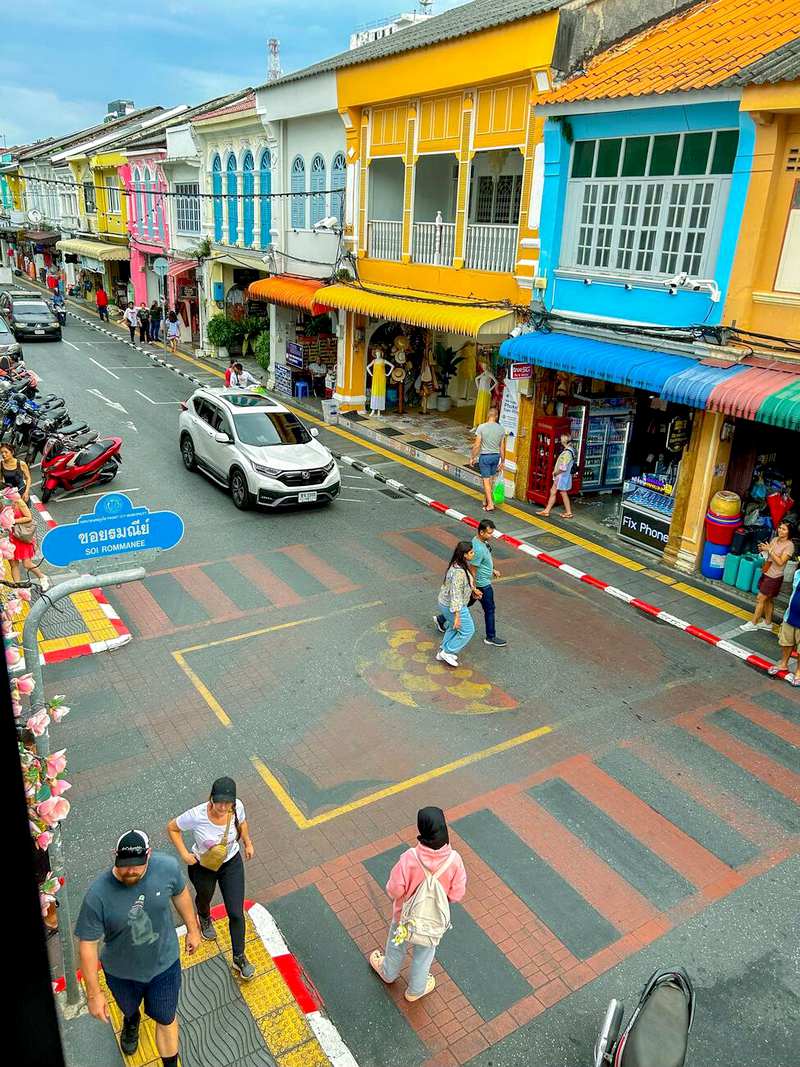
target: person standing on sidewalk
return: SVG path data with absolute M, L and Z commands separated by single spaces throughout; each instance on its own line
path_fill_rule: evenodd
M 255 968 L 245 954 L 244 884 L 243 848 L 245 860 L 250 860 L 254 854 L 243 803 L 237 799 L 235 781 L 229 777 L 220 777 L 212 785 L 209 800 L 182 813 L 167 824 L 167 831 L 176 849 L 188 866 L 188 876 L 196 891 L 195 901 L 202 935 L 206 940 L 216 940 L 217 936 L 210 912 L 210 906 L 217 884 L 220 889 L 228 918 L 234 966 L 244 980 L 253 979 Z M 182 839 L 182 832 L 192 833 L 194 840 L 191 851 L 187 850 Z
M 754 613 L 752 619 L 741 627 L 742 631 L 761 629 L 772 630 L 774 603 L 782 588 L 786 566 L 794 554 L 795 548 L 792 538 L 792 531 L 788 523 L 784 521 L 778 525 L 775 536 L 771 541 L 759 544 L 759 549 L 764 555 L 763 571 L 758 583 L 758 591 Z
M 495 603 L 492 579 L 500 577 L 499 572 L 495 569 L 490 545 L 496 526 L 492 520 L 486 519 L 480 522 L 476 536 L 472 539 L 473 559 L 471 565 L 475 589 L 475 597 L 480 603 L 483 610 L 485 622 L 485 635 L 484 643 L 496 647 L 506 647 L 507 641 L 497 636 L 495 622 Z M 435 621 L 440 633 L 446 633 L 446 617 L 440 614 L 436 616 Z
M 177 347 L 180 336 L 180 325 L 177 314 L 174 310 L 170 310 L 167 315 L 166 330 L 166 336 L 169 343 L 170 351 L 173 355 L 177 353 Z
M 800 661 L 794 672 L 790 672 L 790 660 L 793 655 L 797 656 L 800 643 L 800 567 L 794 574 L 791 596 L 778 633 L 778 643 L 781 649 L 781 662 L 772 666 L 768 669 L 768 674 L 774 677 L 782 670 L 787 671 L 786 680 L 796 687 L 800 686 Z
M 96 291 L 95 298 L 97 311 L 99 316 L 102 321 L 109 322 L 109 317 L 108 308 L 109 300 L 108 296 L 101 282 Z
M 130 335 L 130 341 L 135 343 L 136 335 L 136 328 L 138 324 L 138 316 L 137 311 L 133 304 L 129 304 L 126 308 L 122 317 L 128 327 Z
M 90 1014 L 102 1021 L 110 1022 L 109 1006 L 98 981 L 98 966 L 101 961 L 107 985 L 124 1018 L 119 1043 L 125 1056 L 133 1056 L 138 1048 L 141 1004 L 156 1024 L 155 1043 L 164 1067 L 178 1067 L 179 1040 L 176 1013 L 181 980 L 180 952 L 171 905 L 172 902 L 186 927 L 186 953 L 191 956 L 200 945 L 201 937 L 190 896 L 176 858 L 152 851 L 146 833 L 131 829 L 118 839 L 113 867 L 94 880 L 85 895 L 75 928 Z
M 399 975 L 409 943 L 401 922 L 404 903 L 411 899 L 428 874 L 433 874 L 445 893 L 449 902 L 458 902 L 464 899 L 467 877 L 462 857 L 449 845 L 449 833 L 443 811 L 437 807 L 426 807 L 418 811 L 417 822 L 419 844 L 403 853 L 391 871 L 385 890 L 393 902 L 393 915 L 384 953 L 377 949 L 370 955 L 370 964 L 385 984 L 392 984 Z M 435 978 L 429 972 L 435 955 L 436 945 L 431 946 L 412 944 L 412 960 L 405 1000 L 414 1002 L 432 992 L 436 985 Z
M 474 551 L 470 542 L 461 540 L 456 546 L 450 561 L 438 598 L 440 612 L 433 618 L 437 625 L 440 615 L 445 624 L 444 637 L 435 658 L 455 668 L 459 666 L 458 654 L 469 642 L 474 634 L 475 627 L 468 607 L 474 593 L 474 588 L 470 564 L 474 557 Z
M 137 311 L 137 318 L 139 330 L 139 339 L 140 343 L 147 343 L 149 340 L 150 316 L 149 309 L 143 300 Z
M 150 306 L 149 313 L 149 334 L 151 343 L 158 343 L 160 339 L 160 335 L 162 316 L 162 310 L 157 301 L 153 301 Z
M 493 494 L 496 474 L 504 467 L 507 431 L 499 424 L 499 409 L 495 406 L 491 406 L 487 414 L 487 421 L 477 427 L 471 453 L 471 461 L 473 465 L 477 462 L 484 488 L 485 498 L 484 511 L 495 511 Z
M 564 518 L 569 519 L 573 518 L 569 493 L 572 488 L 573 478 L 573 470 L 576 460 L 575 449 L 568 433 L 563 433 L 560 438 L 562 449 L 557 458 L 553 471 L 553 479 L 548 501 L 544 509 L 540 510 L 538 514 L 548 517 L 556 501 L 556 497 L 560 493 L 564 508 Z

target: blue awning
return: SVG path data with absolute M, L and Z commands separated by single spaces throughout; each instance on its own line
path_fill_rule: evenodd
M 747 366 L 736 366 L 725 368 L 693 362 L 690 367 L 668 378 L 661 391 L 662 399 L 696 408 L 705 409 L 711 392 L 721 383 L 747 370 Z
M 696 361 L 687 357 L 601 341 L 562 333 L 537 331 L 506 340 L 500 347 L 500 358 L 514 362 L 529 363 L 586 377 L 590 377 L 653 392 L 659 395 L 668 379 L 697 366 Z

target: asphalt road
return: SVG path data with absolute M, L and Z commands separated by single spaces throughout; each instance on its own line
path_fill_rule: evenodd
M 47 668 L 47 686 L 68 694 L 73 710 L 52 745 L 68 749 L 73 808 L 65 827 L 71 891 L 77 901 L 89 879 L 107 863 L 115 837 L 131 824 L 143 826 L 164 849 L 166 819 L 203 799 L 217 774 L 235 775 L 258 851 L 248 868 L 248 895 L 270 905 L 362 1067 L 547 1064 L 566 1067 L 590 1062 L 594 1026 L 615 990 L 630 1002 L 654 965 L 686 963 L 700 985 L 695 1063 L 785 1067 L 797 1062 L 798 1011 L 795 860 L 800 829 L 799 703 L 791 690 L 593 590 L 498 546 L 498 629 L 510 642 L 504 650 L 485 647 L 481 617 L 457 678 L 436 671 L 431 617 L 450 546 L 464 528 L 348 469 L 341 498 L 331 506 L 280 513 L 238 512 L 219 487 L 183 469 L 177 443 L 177 409 L 193 385 L 129 348 L 71 320 L 63 344 L 26 345 L 26 360 L 43 377 L 43 390 L 64 394 L 73 416 L 124 438 L 122 471 L 113 485 L 141 505 L 178 510 L 187 525 L 183 543 L 149 565 L 146 581 L 110 594 L 135 639 L 120 651 Z M 429 802 L 446 808 L 471 878 L 468 895 L 436 963 L 437 991 L 413 1009 L 377 984 L 363 957 L 383 936 L 386 912 L 381 883 L 396 848 L 413 840 L 416 809 Z M 473 500 L 363 446 L 347 445 L 387 473 L 465 511 L 474 512 Z M 73 520 L 97 498 L 79 495 L 50 502 L 57 522 Z

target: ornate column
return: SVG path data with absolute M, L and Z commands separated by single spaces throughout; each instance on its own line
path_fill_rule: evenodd
M 460 269 L 464 267 L 466 248 L 470 176 L 473 156 L 472 139 L 474 108 L 474 101 L 471 93 L 466 93 L 463 101 L 458 156 L 458 170 L 455 221 L 453 268 Z

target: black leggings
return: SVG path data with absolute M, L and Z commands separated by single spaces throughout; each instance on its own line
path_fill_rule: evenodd
M 244 953 L 245 937 L 244 902 L 244 866 L 240 850 L 216 871 L 209 870 L 197 863 L 188 866 L 188 876 L 194 887 L 196 894 L 196 906 L 198 914 L 204 918 L 209 916 L 211 901 L 218 883 L 228 916 L 233 955 L 238 957 Z

